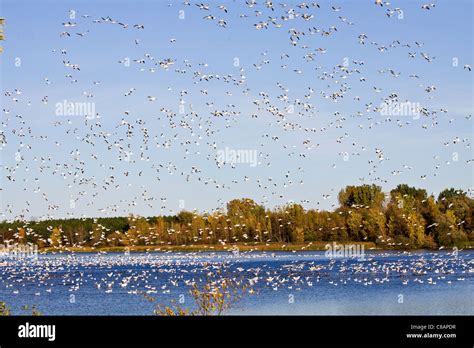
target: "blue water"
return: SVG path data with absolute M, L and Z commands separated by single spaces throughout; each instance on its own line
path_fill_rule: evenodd
M 9 260 L 0 267 L 0 301 L 6 301 L 14 314 L 30 314 L 22 307 L 34 305 L 43 315 L 151 315 L 157 305 L 168 306 L 174 301 L 184 307 L 194 309 L 194 302 L 189 293 L 190 284 L 220 277 L 216 272 L 220 269 L 224 277 L 244 281 L 254 293 L 247 293 L 225 313 L 230 314 L 250 314 L 379 315 L 395 314 L 408 315 L 474 314 L 474 251 L 446 252 L 418 252 L 366 252 L 365 260 L 351 259 L 328 259 L 323 252 L 256 252 L 233 255 L 224 252 L 206 253 L 143 253 L 126 255 L 122 253 L 96 254 L 56 254 L 40 255 L 35 259 Z

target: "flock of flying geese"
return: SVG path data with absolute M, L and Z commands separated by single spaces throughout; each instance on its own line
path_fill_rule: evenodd
M 313 2 L 292 5 L 270 1 L 247 0 L 238 19 L 252 21 L 255 30 L 280 30 L 288 33 L 288 46 L 280 54 L 280 69 L 302 75 L 306 69 L 294 66 L 293 62 L 301 60 L 313 70 L 314 80 L 322 87 L 309 86 L 303 96 L 295 96 L 284 82 L 275 82 L 277 95 L 251 88 L 252 82 L 247 73 L 265 75 L 265 65 L 276 64 L 268 58 L 268 51 L 260 52 L 260 60 L 247 67 L 241 66 L 226 74 L 214 73 L 208 62 L 193 63 L 191 58 L 156 57 L 148 51 L 137 57 L 117 59 L 118 66 L 129 63 L 141 72 L 155 73 L 162 71 L 176 74 L 177 90 L 172 86 L 167 88 L 171 99 L 176 99 L 176 108 L 160 105 L 152 120 L 126 108 L 116 119 L 115 126 L 104 125 L 102 111 L 80 118 L 54 118 L 54 133 L 69 137 L 67 143 L 29 125 L 30 115 L 15 112 L 16 105 L 37 106 L 19 87 L 4 90 L 5 104 L 0 132 L 0 149 L 16 158 L 13 164 L 2 165 L 5 186 L 13 184 L 32 194 L 39 194 L 47 211 L 40 219 L 50 219 L 72 200 L 74 204 L 94 207 L 99 214 L 113 216 L 127 214 L 138 205 L 165 213 L 177 213 L 167 205 L 167 197 L 157 197 L 144 185 L 136 186 L 143 176 L 153 176 L 158 185 L 165 175 L 181 175 L 183 182 L 229 192 L 242 184 L 251 185 L 261 193 L 261 200 L 264 205 L 272 205 L 277 201 L 292 200 L 284 190 L 305 183 L 305 166 L 300 163 L 310 161 L 329 133 L 339 132 L 333 146 L 344 146 L 351 151 L 340 150 L 335 157 L 367 158 L 368 172 L 360 181 L 385 185 L 389 180 L 380 170 L 391 158 L 385 154 L 381 144 L 373 149 L 365 147 L 346 128 L 349 122 L 359 122 L 358 129 L 367 132 L 390 122 L 400 128 L 419 127 L 426 130 L 432 127 L 445 126 L 447 108 L 421 105 L 419 109 L 423 122 L 415 123 L 408 118 L 380 115 L 383 104 L 403 103 L 401 93 L 384 90 L 365 74 L 368 61 L 355 59 L 329 66 L 318 65 L 318 60 L 331 49 L 325 45 L 338 42 L 336 36 L 343 26 L 357 27 L 355 23 L 345 16 L 343 7 Z M 146 30 L 145 24 L 129 24 L 125 21 L 107 16 L 95 19 L 84 13 L 76 19 L 63 22 L 61 34 L 65 47 L 51 50 L 62 63 L 66 84 L 85 84 L 82 97 L 94 103 L 102 81 L 94 80 L 89 85 L 81 81 L 82 65 L 69 55 L 67 46 L 75 35 L 81 41 L 101 26 L 113 25 L 126 30 L 135 30 L 138 37 L 131 44 L 139 48 L 142 44 L 139 35 Z M 249 172 L 229 180 L 206 171 L 209 165 L 220 170 L 236 169 L 237 164 L 229 160 L 219 160 L 218 151 L 225 146 L 220 137 L 240 123 L 258 121 L 267 123 L 256 146 L 259 166 L 267 170 L 268 176 L 251 176 Z M 405 50 L 407 60 L 418 59 L 430 64 L 437 64 L 436 56 L 424 50 L 424 43 L 395 40 L 384 43 L 370 40 L 370 33 L 356 33 L 353 38 L 361 45 L 370 46 L 381 52 Z M 202 14 L 203 21 L 213 21 L 224 30 L 235 22 L 225 18 L 231 15 L 230 6 L 184 1 L 181 6 Z M 46 176 L 67 181 L 69 189 L 78 189 L 65 204 L 54 201 L 40 184 Z M 430 100 L 434 100 L 438 89 L 436 85 L 419 83 L 422 77 L 413 72 L 405 73 L 393 67 L 376 69 L 380 76 L 388 75 L 396 79 L 408 76 Z M 331 119 L 320 118 L 319 103 L 338 102 L 352 98 L 355 108 L 351 115 L 335 109 Z M 237 102 L 220 105 L 221 94 L 212 98 L 210 89 L 218 87 L 230 99 L 244 95 L 253 109 L 249 120 Z M 97 197 L 132 186 L 136 195 L 98 208 Z M 6 201 L 2 215 L 23 219 L 33 216 L 30 199 L 21 209 Z M 271 168 L 276 156 L 265 149 L 276 149 L 294 163 L 281 175 Z M 433 173 L 421 173 L 420 180 L 436 177 L 441 167 L 449 166 L 452 161 L 433 155 Z M 318 208 L 323 201 L 337 196 L 338 188 L 331 188 L 319 199 L 304 199 L 300 202 Z M 318 27 L 316 17 L 325 10 L 334 13 L 337 22 L 327 27 Z M 469 151 L 471 144 L 470 139 L 456 136 L 442 141 L 444 147 L 462 146 Z M 386 9 L 388 17 L 403 10 L 383 1 L 375 1 L 375 5 Z M 411 163 L 389 170 L 394 177 L 414 170 Z M 171 149 L 182 156 L 179 161 L 161 160 L 162 154 Z M 162 102 L 160 98 L 145 93 L 142 100 L 154 108 Z M 130 99 L 142 92 L 138 86 L 124 90 L 122 97 Z M 367 101 L 353 92 L 359 88 L 373 92 L 374 98 Z M 195 97 L 205 100 L 204 113 L 188 102 Z M 36 143 L 49 151 L 41 155 L 29 155 Z M 298 145 L 288 140 L 284 133 L 299 134 L 296 138 L 304 137 Z M 44 95 L 39 101 L 39 105 L 51 104 L 50 96 Z M 67 159 L 56 157 L 51 148 L 67 154 Z M 424 4 L 420 10 L 434 10 L 436 4 Z M 50 78 L 44 77 L 46 87 L 54 86 Z M 89 169 L 97 165 L 100 169 L 100 175 Z M 178 39 L 170 37 L 169 44 L 174 46 Z M 327 169 L 336 169 L 337 158 Z M 68 218 L 76 215 L 75 211 L 66 211 Z M 463 70 L 470 72 L 472 67 L 466 63 Z M 473 159 L 466 159 L 465 164 L 470 167 Z M 125 161 L 127 170 L 119 169 Z M 225 202 L 219 199 L 220 209 Z M 472 115 L 464 115 L 469 122 Z M 190 77 L 183 83 L 182 76 Z M 322 37 L 312 40 L 312 36 Z

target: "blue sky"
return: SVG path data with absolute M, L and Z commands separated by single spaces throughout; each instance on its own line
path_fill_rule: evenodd
M 289 1 L 285 8 L 275 2 L 273 12 L 260 1 L 252 9 L 238 1 L 205 2 L 211 7 L 209 11 L 171 1 L 3 1 L 0 12 L 7 22 L 1 62 L 2 110 L 2 129 L 8 143 L 0 149 L 2 177 L 2 218 L 56 216 L 153 215 L 177 212 L 180 208 L 206 210 L 221 206 L 232 198 L 249 197 L 270 207 L 291 201 L 302 202 L 308 208 L 331 209 L 336 202 L 338 190 L 349 184 L 375 183 L 387 190 L 401 183 L 422 187 L 433 193 L 451 186 L 467 190 L 473 187 L 472 152 L 472 74 L 463 65 L 472 63 L 472 3 L 468 1 L 438 1 L 432 10 L 422 10 L 419 1 L 392 1 L 389 8 L 402 8 L 404 18 L 386 17 L 387 6 L 379 7 L 371 1 L 319 1 L 320 8 L 299 9 L 299 2 Z M 379 113 L 366 110 L 366 102 L 377 108 L 390 93 L 396 93 L 401 101 L 417 103 L 438 115 L 414 119 L 408 116 L 392 116 L 390 121 Z M 218 168 L 213 159 L 218 151 L 226 148 L 257 151 L 260 163 L 255 168 L 244 162 Z M 85 123 L 84 115 L 63 116 L 55 114 L 55 105 L 63 101 L 92 103 L 101 117 Z M 268 105 L 283 110 L 297 100 L 313 104 L 313 109 L 306 111 L 296 105 L 294 113 L 285 113 L 284 120 L 256 107 L 254 100 L 264 104 L 262 92 L 268 96 Z M 253 25 L 270 17 L 276 17 L 282 27 L 257 30 Z M 113 142 L 130 147 L 132 163 L 121 161 Z M 299 14 L 313 14 L 314 18 L 306 22 L 299 16 L 286 22 L 281 19 L 291 7 Z M 309 35 L 309 28 L 327 29 L 333 25 L 338 29 L 328 36 Z M 346 87 L 344 97 L 335 102 L 322 95 L 338 91 L 344 83 Z M 296 47 L 290 45 L 290 28 L 303 32 Z M 92 22 L 106 16 L 129 25 L 126 29 L 117 24 Z M 169 58 L 176 61 L 167 71 L 152 64 Z M 216 110 L 230 110 L 240 113 L 216 118 L 209 113 Z M 346 60 L 352 73 L 344 78 L 338 67 Z M 134 126 L 133 135 L 127 139 L 122 119 Z M 223 76 L 240 80 L 245 76 L 245 83 L 240 85 L 224 82 Z M 207 82 L 192 77 L 196 74 L 220 76 Z M 149 131 L 148 149 L 144 149 L 142 127 Z M 80 65 L 80 72 L 64 66 L 63 60 Z M 171 125 L 162 108 L 175 113 Z M 227 28 L 216 26 L 217 19 L 225 19 Z M 133 62 L 128 68 L 118 62 L 127 58 Z M 357 37 L 362 33 L 368 35 L 363 46 Z M 421 57 L 422 52 L 434 58 L 430 63 Z M 400 72 L 398 78 L 379 70 Z M 180 99 L 184 100 L 184 114 L 179 113 Z M 277 99 L 284 94 L 288 96 L 288 104 Z M 71 21 L 77 26 L 67 28 L 61 24 Z M 131 87 L 136 89 L 131 96 L 123 96 Z M 227 14 L 216 7 L 221 4 L 228 8 Z M 146 64 L 134 63 L 133 59 L 146 59 Z M 69 18 L 70 10 L 76 10 L 76 19 Z M 304 59 L 309 52 L 313 54 L 314 61 Z M 202 18 L 209 14 L 217 18 L 209 21 Z M 144 29 L 133 29 L 134 24 L 144 24 Z M 310 99 L 306 99 L 310 86 L 314 91 Z M 59 36 L 62 31 L 70 32 L 71 37 Z M 429 85 L 437 89 L 429 93 L 425 91 Z M 383 160 L 379 160 L 377 150 L 383 151 Z M 93 98 L 85 98 L 84 92 L 93 93 Z M 322 80 L 323 72 L 334 76 Z M 381 53 L 380 46 L 389 48 Z M 157 98 L 150 103 L 148 96 Z

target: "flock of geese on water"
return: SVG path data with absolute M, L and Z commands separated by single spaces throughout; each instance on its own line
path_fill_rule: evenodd
M 160 294 L 165 295 L 185 290 L 196 284 L 203 284 L 210 280 L 212 284 L 217 284 L 224 279 L 230 279 L 248 286 L 248 293 L 257 294 L 267 291 L 290 290 L 299 291 L 318 286 L 340 287 L 345 286 L 404 286 L 410 284 L 445 286 L 464 281 L 474 273 L 474 258 L 467 253 L 435 253 L 413 254 L 406 252 L 382 252 L 366 254 L 364 260 L 348 258 L 342 259 L 331 259 L 312 253 L 302 253 L 297 257 L 292 253 L 242 252 L 238 256 L 221 253 L 172 253 L 108 254 L 103 252 L 98 254 L 46 255 L 33 259 L 28 259 L 9 262 L 3 267 L 0 279 L 0 294 L 39 296 L 51 294 L 100 292 L 106 294 L 116 293 L 137 295 L 144 294 Z

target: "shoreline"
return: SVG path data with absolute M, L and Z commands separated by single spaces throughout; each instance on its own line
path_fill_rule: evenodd
M 152 252 L 158 253 L 175 252 L 231 252 L 243 252 L 263 251 L 276 252 L 311 251 L 327 251 L 326 245 L 335 243 L 340 246 L 352 245 L 356 249 L 367 251 L 440 251 L 439 249 L 417 248 L 419 249 L 391 248 L 378 247 L 374 242 L 356 242 L 344 243 L 343 242 L 316 242 L 305 244 L 291 244 L 279 243 L 257 244 L 237 244 L 219 245 L 207 244 L 185 245 L 138 246 L 133 246 L 99 247 L 95 248 L 91 247 L 69 247 L 55 248 L 49 247 L 38 250 L 39 254 L 62 253 L 98 253 L 103 252 L 107 253 L 118 252 L 129 253 Z M 474 250 L 473 244 L 458 250 Z M 447 248 L 443 248 L 442 250 L 448 251 L 453 249 Z

